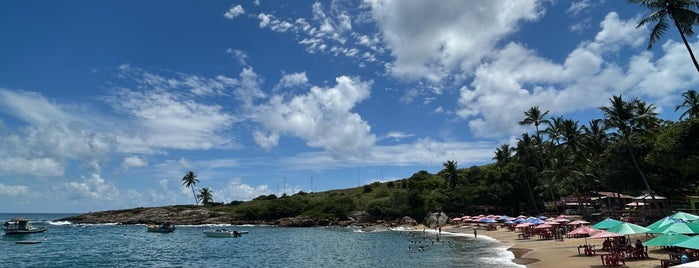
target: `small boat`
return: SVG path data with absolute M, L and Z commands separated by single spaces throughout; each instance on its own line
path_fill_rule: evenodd
M 18 235 L 36 233 L 42 232 L 46 231 L 46 227 L 33 227 L 27 218 L 20 217 L 18 218 L 13 218 L 9 221 L 6 221 L 3 228 L 6 235 Z
M 176 229 L 175 225 L 171 222 L 167 222 L 159 225 L 155 224 L 151 225 L 147 225 L 147 231 L 149 232 L 168 233 L 172 232 Z
M 37 244 L 41 243 L 41 241 L 35 240 L 22 240 L 20 241 L 16 241 L 15 244 Z
M 223 238 L 230 237 L 238 237 L 249 232 L 245 231 L 231 231 L 227 229 L 217 229 L 215 230 L 204 230 L 203 232 L 206 236 L 211 237 Z

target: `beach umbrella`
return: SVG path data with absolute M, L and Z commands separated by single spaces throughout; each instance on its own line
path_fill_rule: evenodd
M 550 228 L 552 227 L 552 225 L 544 223 L 545 224 L 540 224 L 533 228 L 537 229 L 541 229 Z
M 592 226 L 592 228 L 601 230 L 608 229 L 614 227 L 623 223 L 624 222 L 616 220 L 609 218 L 606 219 L 597 223 Z
M 699 249 L 699 236 L 695 236 L 693 237 L 692 237 L 683 241 L 673 244 L 673 246 L 678 247 L 694 249 Z
M 695 221 L 699 219 L 699 216 L 681 211 L 674 214 L 669 216 L 669 217 L 677 219 L 686 220 L 684 221 L 690 222 Z
M 589 224 L 590 222 L 582 220 L 577 220 L 569 222 L 566 224 L 573 225 L 582 225 Z
M 538 216 L 537 218 L 543 220 L 545 220 L 549 218 L 546 216 L 540 215 L 542 216 Z
M 665 233 L 672 232 L 682 234 L 699 234 L 699 224 L 695 223 L 689 223 L 682 221 L 674 223 L 667 224 L 650 231 L 649 233 Z
M 645 246 L 672 246 L 675 244 L 691 238 L 692 237 L 672 232 L 670 233 L 666 233 L 647 241 L 642 244 Z
M 526 219 L 522 218 L 517 218 L 513 221 L 516 223 L 519 223 L 526 222 Z
M 533 217 L 529 217 L 531 218 L 527 218 L 525 222 L 526 222 L 534 224 L 540 224 L 544 223 L 544 221 L 540 219 Z
M 601 230 L 589 237 L 590 238 L 605 238 L 620 237 L 624 236 L 624 235 L 611 232 L 603 230 Z
M 641 233 L 646 233 L 652 230 L 649 229 L 632 223 L 625 222 L 613 227 L 612 227 L 606 230 L 609 232 L 615 233 L 623 235 L 627 235 Z
M 665 225 L 674 223 L 678 221 L 678 219 L 673 218 L 669 216 L 667 216 L 645 227 L 652 230 L 653 230 Z
M 488 217 L 484 218 L 483 217 L 480 221 L 479 219 L 479 222 L 486 223 L 496 223 L 497 221 L 491 218 L 487 218 Z
M 597 231 L 597 230 L 587 226 L 581 226 L 567 233 L 567 235 L 589 235 Z

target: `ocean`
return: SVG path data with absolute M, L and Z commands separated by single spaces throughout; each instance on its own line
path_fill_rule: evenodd
M 359 229 L 339 227 L 293 228 L 270 226 L 234 226 L 226 225 L 204 226 L 178 226 L 174 233 L 149 233 L 144 225 L 86 224 L 73 224 L 56 220 L 73 214 L 16 214 L 0 213 L 0 219 L 3 223 L 13 217 L 26 216 L 34 226 L 48 226 L 47 232 L 20 236 L 3 236 L 0 245 L 0 267 L 272 267 L 501 267 L 525 267 L 511 262 L 513 255 L 505 245 L 481 235 L 476 239 L 468 235 L 451 235 L 444 233 L 436 239 L 437 233 L 433 231 L 424 233 L 420 230 L 398 230 L 377 232 L 363 232 Z M 236 238 L 207 238 L 201 231 L 220 228 L 250 232 Z M 15 244 L 20 240 L 40 240 L 40 244 Z

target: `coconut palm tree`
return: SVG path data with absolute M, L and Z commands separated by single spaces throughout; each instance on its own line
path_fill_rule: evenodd
M 200 181 L 197 178 L 196 180 L 197 174 L 192 171 L 188 171 L 184 176 L 182 179 L 182 184 L 186 187 L 191 189 L 195 200 L 195 204 L 198 205 L 198 200 L 194 190 L 194 186 Z
M 198 200 L 201 200 L 203 205 L 205 206 L 213 202 L 212 193 L 210 189 L 205 187 L 199 190 L 199 194 L 196 196 Z
M 638 104 L 642 102 L 637 99 L 627 102 L 620 96 L 614 96 L 610 99 L 611 105 L 608 107 L 600 107 L 605 116 L 605 125 L 617 129 L 617 133 L 614 133 L 620 142 L 624 143 L 628 150 L 633 163 L 643 182 L 656 208 L 660 211 L 660 206 L 659 206 L 645 174 L 640 167 L 640 166 L 632 149 L 630 137 L 639 131 L 639 127 Z
M 496 164 L 499 168 L 504 166 L 512 159 L 513 151 L 508 144 L 502 144 L 500 147 L 496 148 L 495 155 L 492 160 L 496 160 Z
M 635 3 L 639 4 L 651 12 L 649 16 L 642 19 L 636 27 L 640 27 L 651 22 L 656 22 L 651 30 L 647 49 L 651 49 L 653 44 L 663 36 L 669 27 L 669 23 L 673 23 L 679 32 L 682 39 L 696 69 L 699 73 L 699 65 L 685 36 L 694 36 L 692 26 L 699 21 L 699 15 L 693 9 L 699 8 L 699 1 L 693 0 L 629 0 L 630 3 Z
M 442 164 L 444 165 L 445 171 L 444 175 L 448 182 L 451 189 L 455 188 L 458 181 L 458 179 L 457 162 L 450 160 Z
M 524 112 L 525 117 L 522 121 L 518 122 L 520 126 L 530 125 L 534 124 L 536 131 L 536 136 L 541 140 L 540 134 L 539 125 L 543 123 L 548 123 L 548 120 L 543 118 L 550 112 L 548 110 L 542 113 L 538 106 L 533 106 L 528 110 Z
M 681 120 L 685 117 L 690 119 L 695 118 L 699 118 L 699 94 L 695 90 L 691 89 L 681 93 L 684 98 L 684 102 L 682 104 L 675 106 L 675 112 L 682 108 L 685 108 L 685 111 L 681 114 L 679 119 Z

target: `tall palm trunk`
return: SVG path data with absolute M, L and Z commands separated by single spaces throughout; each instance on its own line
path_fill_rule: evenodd
M 675 25 L 680 33 L 682 39 L 690 56 L 697 71 L 699 72 L 699 64 L 696 59 L 692 50 L 685 36 L 682 32 L 680 27 L 676 20 L 673 17 L 673 21 Z
M 538 207 L 535 200 L 532 189 L 529 182 L 526 170 L 525 169 L 524 176 L 525 182 L 527 186 L 529 193 L 530 201 L 532 204 L 537 215 L 539 212 Z
M 666 212 L 665 212 L 663 208 L 662 210 L 658 203 L 654 193 L 651 188 L 644 173 L 640 167 L 640 166 L 637 160 L 630 144 L 630 140 L 627 135 L 626 139 L 627 147 L 633 163 L 637 171 L 641 177 L 644 184 L 652 200 L 653 205 L 654 205 L 659 212 L 664 216 L 668 216 Z
M 198 206 L 198 198 L 196 196 L 194 188 L 193 188 L 194 186 L 193 185 L 189 187 L 191 188 L 191 189 L 194 197 L 196 206 Z

